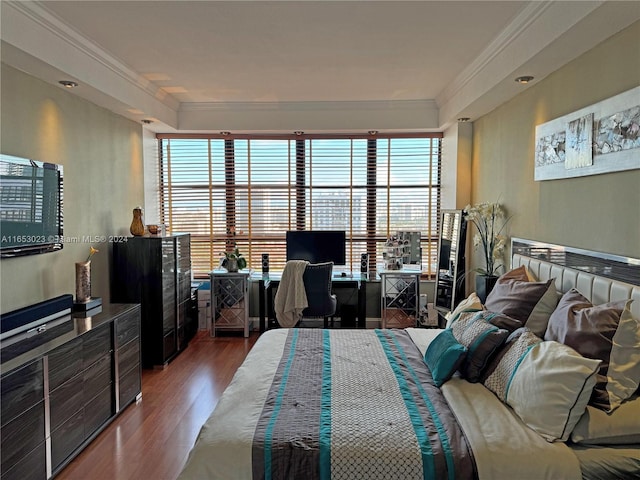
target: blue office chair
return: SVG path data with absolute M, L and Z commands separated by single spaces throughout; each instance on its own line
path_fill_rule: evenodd
M 328 328 L 330 319 L 333 327 L 333 317 L 336 313 L 337 303 L 336 295 L 332 294 L 332 278 L 333 262 L 326 262 L 328 263 L 308 264 L 305 269 L 303 276 L 308 305 L 303 311 L 303 317 L 324 317 L 324 328 Z

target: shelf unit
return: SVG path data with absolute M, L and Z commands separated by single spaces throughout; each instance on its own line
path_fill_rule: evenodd
M 404 270 L 392 271 L 387 270 L 379 272 L 381 280 L 381 304 L 382 328 L 404 328 L 417 326 L 417 322 L 419 317 L 419 299 L 420 271 L 408 271 Z
M 216 336 L 216 330 L 242 330 L 245 337 L 249 337 L 249 318 L 248 314 L 249 306 L 249 301 L 248 288 L 250 273 L 247 271 L 233 272 L 219 271 L 212 271 L 210 274 L 211 288 L 211 320 L 210 331 L 212 336 Z

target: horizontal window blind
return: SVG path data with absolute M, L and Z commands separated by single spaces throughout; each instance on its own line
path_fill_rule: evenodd
M 232 137 L 158 134 L 160 166 L 160 214 L 169 232 L 189 232 L 192 237 L 192 266 L 196 276 L 204 276 L 219 264 L 222 253 L 237 246 L 251 268 L 261 270 L 261 254 L 268 252 L 272 271 L 284 268 L 286 251 L 285 236 L 287 230 L 345 230 L 347 238 L 347 269 L 359 272 L 361 253 L 369 253 L 371 267 L 382 261 L 382 248 L 387 238 L 399 231 L 421 232 L 422 270 L 426 276 L 435 273 L 440 202 L 441 134 L 381 138 L 334 137 Z

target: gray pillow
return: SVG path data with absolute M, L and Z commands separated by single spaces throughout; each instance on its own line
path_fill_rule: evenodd
M 485 301 L 485 308 L 490 311 L 503 314 L 520 321 L 535 334 L 542 337 L 546 330 L 548 321 L 558 302 L 558 296 L 555 286 L 555 279 L 551 279 L 545 282 L 529 282 L 500 277 Z

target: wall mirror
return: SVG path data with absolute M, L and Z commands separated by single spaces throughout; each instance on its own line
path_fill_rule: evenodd
M 442 210 L 440 222 L 438 249 L 438 266 L 436 270 L 435 306 L 442 315 L 453 310 L 464 297 L 465 291 L 465 268 L 466 246 L 466 221 L 461 210 Z

